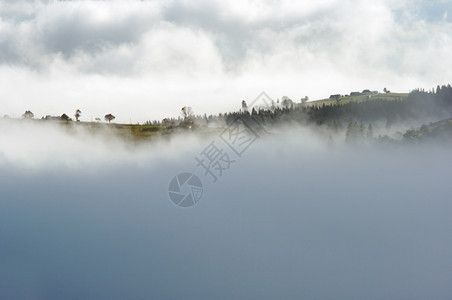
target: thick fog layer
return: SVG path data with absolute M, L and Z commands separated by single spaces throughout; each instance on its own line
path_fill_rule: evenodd
M 214 184 L 194 160 L 217 136 L 202 138 L 179 136 L 174 140 L 134 146 L 81 132 L 69 134 L 56 128 L 31 128 L 24 124 L 2 125 L 0 135 L 0 299 L 447 299 L 452 295 L 452 218 L 452 192 L 450 188 L 450 150 L 435 146 L 369 147 L 353 148 L 336 141 L 326 141 L 300 128 L 259 138 L 239 157 L 232 157 L 235 161 Z M 169 180 L 181 172 L 195 172 L 203 182 L 204 194 L 198 203 L 188 208 L 181 208 L 170 202 L 167 191 Z
M 417 87 L 428 89 L 447 82 L 452 76 L 452 63 L 449 56 L 452 51 L 452 3 L 447 0 L 375 0 L 371 1 L 353 0 L 302 1 L 232 0 L 162 1 L 119 0 L 109 1 L 0 0 L 0 115 L 20 116 L 25 110 L 30 110 L 38 116 L 70 114 L 77 109 L 83 110 L 82 121 L 88 121 L 112 112 L 119 122 L 160 120 L 178 113 L 181 107 L 191 105 L 197 113 L 216 114 L 238 108 L 241 100 L 253 101 L 261 89 L 270 90 L 275 99 L 285 95 L 295 100 L 308 96 L 311 100 L 324 98 L 334 94 L 348 94 L 353 91 L 366 89 L 382 91 L 386 87 L 392 91 L 405 92 Z

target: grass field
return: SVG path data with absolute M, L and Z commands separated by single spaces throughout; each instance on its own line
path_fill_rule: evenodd
M 159 135 L 171 133 L 174 130 L 169 129 L 165 126 L 145 125 L 122 124 L 112 123 L 88 122 L 79 122 L 59 120 L 26 119 L 8 119 L 9 122 L 30 122 L 44 124 L 53 124 L 58 125 L 65 129 L 69 133 L 75 133 L 79 128 L 93 134 L 112 134 L 122 138 L 135 140 L 146 139 Z
M 212 128 L 205 126 L 196 127 L 196 129 L 189 129 L 185 127 L 172 127 L 153 125 L 127 124 L 95 122 L 81 122 L 57 120 L 27 119 L 7 119 L 6 122 L 33 123 L 39 124 L 58 125 L 69 134 L 75 134 L 80 130 L 94 135 L 118 137 L 127 141 L 145 141 L 156 137 L 169 136 L 174 133 L 184 133 L 192 131 L 201 136 L 208 136 L 214 134 L 219 134 L 225 129 L 221 128 Z
M 153 137 L 172 132 L 172 130 L 164 126 L 144 125 L 123 124 L 111 123 L 106 123 L 82 122 L 76 123 L 72 122 L 68 124 L 70 124 L 73 126 L 83 126 L 87 130 L 92 133 L 103 133 L 107 132 L 118 136 L 119 137 L 127 139 L 142 140 L 148 139 Z
M 323 104 L 327 105 L 338 104 L 344 104 L 352 102 L 376 101 L 382 101 L 380 100 L 388 101 L 405 100 L 409 93 L 388 93 L 386 94 L 380 93 L 378 94 L 367 95 L 353 96 L 345 96 L 339 99 L 339 101 L 332 99 L 324 99 L 307 102 L 305 105 L 310 106 L 322 106 Z

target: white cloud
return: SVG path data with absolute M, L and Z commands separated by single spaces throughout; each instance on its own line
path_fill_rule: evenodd
M 440 17 L 440 21 L 432 21 L 419 15 L 423 8 L 437 7 L 441 10 L 448 5 L 442 2 L 428 3 L 421 1 L 375 1 L 371 3 L 353 0 L 343 1 L 328 0 L 297 3 L 286 1 L 202 1 L 194 3 L 187 1 L 92 1 L 2 2 L 0 12 L 0 76 L 10 83 L 5 90 L 0 91 L 3 113 L 18 114 L 23 112 L 8 109 L 38 102 L 47 103 L 61 111 L 71 110 L 81 102 L 87 103 L 93 114 L 102 113 L 96 106 L 124 112 L 127 116 L 119 116 L 118 121 L 127 121 L 130 115 L 141 121 L 161 118 L 171 115 L 188 101 L 200 113 L 213 113 L 238 107 L 241 98 L 250 99 L 264 89 L 276 98 L 289 93 L 294 99 L 307 95 L 312 99 L 326 97 L 332 93 L 343 93 L 368 88 L 381 90 L 384 86 L 399 91 L 445 83 L 451 77 L 452 67 L 447 58 L 452 49 L 451 23 Z

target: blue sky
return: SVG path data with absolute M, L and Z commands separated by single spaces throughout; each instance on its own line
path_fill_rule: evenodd
M 0 91 L 1 114 L 19 116 L 28 108 L 38 116 L 70 114 L 81 108 L 84 121 L 110 113 L 116 114 L 118 122 L 137 122 L 179 115 L 180 107 L 189 105 L 199 114 L 238 109 L 242 99 L 250 101 L 264 89 L 274 99 L 286 95 L 295 100 L 307 95 L 312 99 L 324 98 L 334 93 L 344 94 L 362 89 L 404 91 L 416 88 L 427 88 L 450 82 L 452 65 L 449 55 L 452 51 L 451 1 L 365 1 L 351 0 L 299 1 L 26 1 L 2 1 L 0 3 L 0 77 L 3 87 Z

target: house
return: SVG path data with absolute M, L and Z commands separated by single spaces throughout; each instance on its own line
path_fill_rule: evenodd
M 59 116 L 54 116 L 48 115 L 43 119 L 48 120 L 61 120 L 61 117 Z
M 44 117 L 41 119 L 47 120 L 58 121 L 62 120 L 63 121 L 69 121 L 73 120 L 66 115 L 66 114 L 61 115 L 63 116 L 56 116 L 46 115 L 45 119 Z

